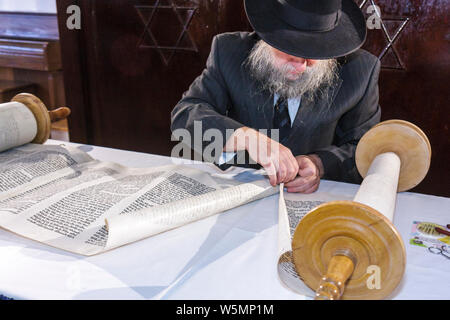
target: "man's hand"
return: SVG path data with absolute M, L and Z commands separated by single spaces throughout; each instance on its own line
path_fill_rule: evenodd
M 243 127 L 235 131 L 234 133 L 227 142 L 223 150 L 224 152 L 228 152 L 246 150 L 251 158 L 265 169 L 269 177 L 270 182 L 272 186 L 282 183 L 286 183 L 295 179 L 299 170 L 299 164 L 293 155 L 290 149 L 275 141 L 263 134 L 253 129 L 247 127 Z
M 296 160 L 298 163 L 299 168 L 298 173 L 298 177 L 292 181 L 289 182 L 284 185 L 287 189 L 288 192 L 309 193 L 315 192 L 318 188 L 320 183 L 320 179 L 323 175 L 323 165 L 320 159 L 317 155 L 303 155 L 301 156 L 297 156 Z

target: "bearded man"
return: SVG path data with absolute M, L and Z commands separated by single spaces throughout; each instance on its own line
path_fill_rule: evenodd
M 267 171 L 272 185 L 283 183 L 288 192 L 312 193 L 317 189 L 321 178 L 356 183 L 362 181 L 354 161 L 356 146 L 362 135 L 380 120 L 378 85 L 380 62 L 376 57 L 360 48 L 366 39 L 366 24 L 363 14 L 353 0 L 245 0 L 245 7 L 248 18 L 255 32 L 240 32 L 220 34 L 213 38 L 211 51 L 205 70 L 193 83 L 172 111 L 172 131 L 183 127 L 194 135 L 194 123 L 200 120 L 202 133 L 211 128 L 218 129 L 225 136 L 222 153 L 214 154 L 215 161 L 223 170 L 243 155 L 247 167 L 251 159 Z M 190 146 L 201 154 L 208 142 Z M 230 128 L 234 130 L 232 135 L 226 135 Z

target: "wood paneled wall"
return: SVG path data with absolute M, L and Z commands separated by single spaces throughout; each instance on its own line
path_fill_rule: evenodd
M 215 34 L 228 31 L 250 30 L 241 0 L 107 0 L 57 0 L 67 102 L 74 112 L 70 119 L 71 137 L 73 141 L 124 149 L 168 155 L 173 145 L 170 141 L 170 112 L 183 93 L 203 69 L 209 52 L 212 38 Z M 448 130 L 449 95 L 446 82 L 449 78 L 449 51 L 448 18 L 450 10 L 448 1 L 398 0 L 359 0 L 359 4 L 366 10 L 368 5 L 377 4 L 382 9 L 383 29 L 370 30 L 365 48 L 382 59 L 383 69 L 380 78 L 380 102 L 383 112 L 383 119 L 399 118 L 411 121 L 421 127 L 430 138 L 433 149 L 433 160 L 430 172 L 425 181 L 413 191 L 449 196 L 449 134 Z M 81 9 L 82 21 L 81 30 L 70 30 L 66 28 L 67 6 L 77 4 Z M 171 8 L 172 3 L 178 7 L 175 11 Z M 154 10 L 157 3 L 161 8 Z

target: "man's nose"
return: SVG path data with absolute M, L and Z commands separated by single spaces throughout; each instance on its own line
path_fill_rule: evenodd
M 297 57 L 293 59 L 290 59 L 289 63 L 297 69 L 295 70 L 302 71 L 304 69 L 306 69 L 307 63 L 307 59 L 301 58 L 297 58 Z

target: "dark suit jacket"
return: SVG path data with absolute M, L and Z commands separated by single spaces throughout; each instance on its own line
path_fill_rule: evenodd
M 324 179 L 359 183 L 361 178 L 356 168 L 354 157 L 357 144 L 362 135 L 380 120 L 380 113 L 378 89 L 378 81 L 380 62 L 376 57 L 361 49 L 339 60 L 339 78 L 333 86 L 323 88 L 328 94 L 310 102 L 302 98 L 289 138 L 284 145 L 290 149 L 294 156 L 314 153 L 320 157 L 324 166 Z M 225 130 L 247 126 L 256 129 L 272 129 L 274 96 L 265 90 L 261 90 L 257 81 L 251 78 L 245 62 L 252 48 L 259 39 L 255 33 L 237 32 L 217 35 L 213 40 L 211 52 L 204 71 L 193 83 L 172 111 L 171 129 L 183 128 L 188 129 L 193 137 L 194 121 L 202 121 L 202 131 L 212 128 L 219 129 L 223 134 L 225 144 Z M 202 154 L 203 150 L 210 142 L 205 142 L 200 146 L 190 146 Z M 216 161 L 221 154 L 216 154 Z

